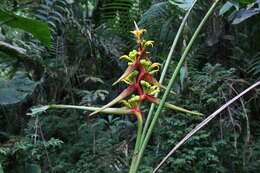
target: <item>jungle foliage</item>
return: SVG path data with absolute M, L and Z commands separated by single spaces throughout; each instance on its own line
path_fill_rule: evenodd
M 31 108 L 41 105 L 62 104 L 101 106 L 115 98 L 127 85 L 121 84 L 112 87 L 113 82 L 120 76 L 127 65 L 118 58 L 127 53 L 135 49 L 135 42 L 129 31 L 134 30 L 134 20 L 138 23 L 139 27 L 148 30 L 144 37 L 155 41 L 154 48 L 149 50 L 151 59 L 164 65 L 170 48 L 182 19 L 193 0 L 68 0 L 2 0 L 0 8 L 0 119 L 0 173 L 89 173 L 128 172 L 134 148 L 137 122 L 134 116 L 99 114 L 89 118 L 89 112 L 70 110 L 53 110 L 37 115 L 31 115 Z M 177 143 L 200 122 L 226 102 L 260 79 L 260 0 L 223 0 L 217 7 L 193 46 L 173 88 L 178 94 L 168 96 L 167 102 L 204 113 L 206 116 L 195 116 L 164 109 L 146 150 L 139 171 L 142 173 L 151 172 L 158 163 L 173 147 Z M 167 162 L 158 172 L 245 172 L 256 173 L 260 171 L 260 87 L 253 90 L 230 106 L 184 144 Z M 214 0 L 198 1 L 188 20 L 172 60 L 164 82 L 166 86 L 192 34 Z M 145 116 L 149 109 L 149 103 L 142 108 Z

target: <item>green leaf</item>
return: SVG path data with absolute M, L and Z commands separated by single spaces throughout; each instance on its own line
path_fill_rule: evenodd
M 260 13 L 260 8 L 255 8 L 257 9 L 244 10 L 244 9 L 237 12 L 234 19 L 233 20 L 232 24 L 238 24 L 251 17 L 255 15 Z
M 182 90 L 184 87 L 184 82 L 187 72 L 187 68 L 186 67 L 182 67 L 180 71 L 180 79 Z
M 51 33 L 49 28 L 47 24 L 41 21 L 27 18 L 16 15 L 10 12 L 5 12 L 7 11 L 0 10 L 0 21 L 1 21 L 5 24 L 11 27 L 18 28 L 30 33 L 36 38 L 42 42 L 46 47 L 50 48 L 51 42 Z
M 258 0 L 236 0 L 239 2 L 245 4 L 249 4 L 254 3 Z
M 26 164 L 25 168 L 25 172 L 28 173 L 41 173 L 41 169 L 39 165 L 33 164 Z
M 227 1 L 222 7 L 219 12 L 219 15 L 222 15 L 228 11 L 233 7 L 233 4 L 231 2 Z
M 8 81 L 0 79 L 0 105 L 5 105 L 16 104 L 24 100 L 27 96 L 31 95 L 36 87 L 39 83 L 40 82 L 35 82 L 31 81 L 28 77 L 22 74 L 17 74 L 13 79 Z
M 195 0 L 170 0 L 169 3 L 173 5 L 175 5 L 182 9 L 186 10 L 190 9 L 194 1 Z

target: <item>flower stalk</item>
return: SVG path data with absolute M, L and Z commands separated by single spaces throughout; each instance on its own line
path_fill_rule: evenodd
M 170 80 L 166 90 L 163 96 L 162 100 L 160 100 L 159 106 L 152 120 L 144 139 L 137 157 L 137 162 L 136 160 L 135 165 L 131 173 L 136 173 L 138 169 L 139 165 L 144 153 L 144 151 L 146 147 L 151 136 L 153 130 L 161 112 L 164 105 L 166 101 L 166 99 L 170 92 L 170 90 L 174 83 L 182 65 L 183 65 L 185 58 L 186 60 L 187 55 L 199 33 L 209 17 L 213 12 L 215 8 L 220 0 L 216 0 L 206 14 L 203 19 L 200 23 L 192 37 L 189 43 L 185 49 L 177 66 Z

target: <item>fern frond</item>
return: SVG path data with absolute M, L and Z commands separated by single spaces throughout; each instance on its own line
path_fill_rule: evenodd
M 249 74 L 251 74 L 257 78 L 257 80 L 260 80 L 260 53 L 257 53 L 252 59 L 249 63 L 250 64 L 247 70 Z

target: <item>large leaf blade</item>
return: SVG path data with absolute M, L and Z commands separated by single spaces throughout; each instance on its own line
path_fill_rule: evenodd
M 48 24 L 45 23 L 41 21 L 27 18 L 16 15 L 12 13 L 1 10 L 0 11 L 0 21 L 1 21 L 5 24 L 11 27 L 21 29 L 32 34 L 32 35 L 43 43 L 46 47 L 50 47 L 51 43 L 51 33 Z
M 24 100 L 27 96 L 31 95 L 36 87 L 39 83 L 40 82 L 35 82 L 30 80 L 29 78 L 24 75 L 20 74 L 17 74 L 13 79 L 9 81 L 3 80 L 0 79 L 0 105 L 7 105 L 16 104 Z

